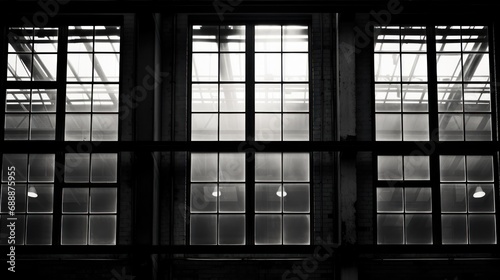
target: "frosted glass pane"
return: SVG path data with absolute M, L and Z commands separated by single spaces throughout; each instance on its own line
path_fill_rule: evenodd
M 494 189 L 492 184 L 468 184 L 468 193 L 469 213 L 482 213 L 486 212 L 495 213 L 495 200 Z M 481 191 L 485 193 L 481 197 Z
M 429 180 L 430 178 L 429 156 L 404 156 L 404 180 Z
M 28 140 L 29 114 L 5 114 L 5 123 L 4 140 Z
M 119 96 L 119 86 L 116 84 L 94 84 L 93 87 L 93 112 L 118 112 Z
M 220 153 L 219 158 L 219 182 L 238 182 L 245 181 L 245 153 Z
M 255 51 L 281 51 L 281 26 L 271 26 L 259 25 L 255 27 Z
M 463 54 L 463 61 L 464 81 L 490 81 L 490 61 L 488 53 L 470 53 L 468 54 Z
M 15 213 L 21 213 L 26 212 L 26 197 L 27 199 L 26 190 L 26 185 L 22 184 L 16 184 L 15 189 Z M 5 213 L 11 211 L 8 209 L 9 207 L 8 203 L 9 203 L 8 197 L 9 199 L 8 191 L 9 193 L 8 185 L 4 183 L 1 187 L 1 191 L 0 195 L 1 199 L 0 204 L 0 212 L 1 212 Z
M 232 53 L 230 54 L 220 54 L 220 81 L 245 81 L 245 54 L 241 53 Z
M 88 213 L 89 188 L 64 188 L 62 198 L 62 213 Z
M 464 110 L 467 112 L 490 112 L 491 108 L 490 107 L 491 103 L 490 88 L 490 84 L 465 84 L 464 89 Z
M 106 54 L 100 54 L 96 53 L 94 56 L 94 82 L 119 82 L 120 62 L 120 53 Z
M 15 181 L 18 182 L 27 182 L 28 154 L 4 154 L 2 162 L 2 182 L 7 182 L 9 178 L 9 172 L 12 168 L 11 167 L 15 167 Z M 10 175 L 14 175 L 11 173 Z
M 89 220 L 90 240 L 89 245 L 116 245 L 116 215 L 91 215 Z
M 219 134 L 220 132 L 219 139 L 221 141 L 245 141 L 245 114 L 220 114 L 220 129 Z
M 28 213 L 53 213 L 54 197 L 54 185 L 38 185 L 30 184 L 28 189 L 29 191 L 34 189 L 39 197 L 34 198 L 32 197 L 28 197 L 28 205 L 27 209 Z
M 89 182 L 90 154 L 65 154 L 65 182 L 74 182 L 72 183 L 81 182 Z
M 310 219 L 309 215 L 283 215 L 283 245 L 310 245 Z
M 61 245 L 87 245 L 88 231 L 88 217 L 85 215 L 63 215 L 61 225 L 62 230 L 61 231 Z
M 33 59 L 34 57 L 33 72 L 33 81 L 55 81 L 57 76 L 57 54 L 34 54 Z
M 221 52 L 228 51 L 245 51 L 245 25 L 230 25 L 228 26 L 220 26 L 220 48 Z
M 255 81 L 259 82 L 262 81 L 282 81 L 281 64 L 281 54 L 277 54 L 271 53 L 273 54 L 263 53 L 255 53 Z M 305 70 L 308 71 L 308 68 Z
M 52 215 L 28 215 L 26 223 L 26 245 L 52 245 Z
M 402 141 L 401 120 L 401 116 L 398 114 L 376 114 L 375 119 L 376 117 L 376 141 Z
M 92 141 L 118 141 L 118 114 L 93 114 L 92 119 Z
M 309 112 L 309 88 L 308 84 L 283 84 L 283 112 Z
M 91 107 L 92 85 L 90 84 L 68 84 L 66 87 L 66 112 L 91 112 Z
M 282 245 L 282 215 L 255 215 L 255 245 Z
M 92 63 L 93 57 L 92 53 L 84 53 L 82 54 L 68 54 L 67 59 L 67 81 L 76 81 L 81 82 L 85 81 L 92 82 Z
M 401 84 L 375 84 L 375 112 L 401 112 Z
M 218 131 L 218 114 L 192 114 L 191 133 L 191 140 L 196 141 L 217 141 Z
M 209 212 L 213 213 L 217 212 L 217 196 L 219 191 L 216 184 L 192 184 L 191 187 L 190 211 L 193 213 L 209 213 Z
M 204 54 L 194 53 L 192 56 L 192 81 L 218 81 L 218 54 Z
M 288 51 L 308 51 L 308 26 L 294 26 L 290 25 L 288 26 L 283 26 L 283 51 L 287 52 Z
M 283 184 L 283 212 L 288 213 L 309 213 L 310 209 L 310 184 Z
M 427 54 L 402 54 L 402 81 L 409 81 L 418 82 L 427 81 Z
M 31 117 L 30 140 L 55 140 L 56 116 L 55 114 L 33 114 Z
M 53 182 L 54 180 L 55 154 L 31 154 L 29 158 L 29 182 Z
M 309 141 L 309 114 L 283 114 L 283 141 Z
M 491 141 L 492 139 L 491 115 L 487 114 L 465 114 L 465 141 Z
M 117 213 L 117 188 L 90 188 L 90 213 Z
M 408 214 L 408 212 L 432 212 L 431 195 L 431 188 L 405 188 L 405 210 Z
M 65 135 L 65 141 L 90 141 L 90 132 L 91 114 L 66 114 Z
M 308 53 L 283 53 L 283 81 L 309 81 L 309 74 Z
M 255 141 L 281 141 L 281 122 L 282 122 L 280 114 L 255 114 Z
M 190 222 L 190 245 L 217 245 L 217 215 L 191 215 Z
M 117 154 L 103 154 L 99 153 L 97 154 L 92 154 L 91 161 L 91 175 L 90 173 L 91 182 L 113 183 L 117 183 L 117 164 L 118 166 L 117 158 Z
M 32 54 L 8 54 L 8 72 L 7 81 L 31 81 L 32 61 Z
M 465 184 L 441 184 L 441 209 L 442 213 L 465 213 L 467 209 L 466 200 L 466 188 Z
M 402 157 L 400 156 L 377 156 L 378 166 L 378 180 L 402 180 L 403 176 Z
M 403 141 L 429 141 L 429 119 L 427 114 L 403 114 Z
M 245 215 L 219 215 L 219 231 L 218 233 L 219 245 L 245 245 Z
M 439 122 L 439 140 L 444 141 L 463 141 L 464 139 L 463 115 L 459 114 L 438 114 Z
M 462 71 L 461 58 L 461 54 L 439 53 L 436 55 L 437 63 L 437 81 L 450 82 L 462 81 Z
M 218 27 L 216 26 L 198 25 L 194 25 L 192 31 L 192 44 L 193 52 L 201 51 L 205 51 L 216 52 L 218 51 L 218 39 L 217 41 L 218 33 Z
M 6 92 L 6 103 L 5 112 L 29 112 L 30 110 L 30 102 L 31 98 L 29 89 L 7 89 Z
M 255 84 L 255 112 L 281 112 L 281 84 Z
M 32 91 L 31 110 L 34 112 L 56 112 L 57 94 L 57 90 L 51 89 L 33 89 Z
M 438 84 L 438 112 L 463 112 L 462 89 L 462 84 Z
M 406 244 L 433 244 L 432 223 L 432 215 L 412 215 L 410 214 L 405 216 L 405 226 L 406 240 Z
M 255 153 L 255 180 L 259 182 L 268 181 L 270 182 L 281 181 L 282 170 L 281 157 L 281 153 Z
M 441 182 L 465 182 L 465 156 L 440 156 L 440 174 Z
M 377 244 L 404 244 L 404 239 L 403 232 L 404 220 L 403 215 L 389 215 L 386 214 L 382 215 L 377 215 Z
M 470 234 L 469 232 L 470 238 L 470 244 L 497 244 L 496 237 L 496 220 L 494 215 L 470 215 L 469 218 Z
M 13 218 L 17 218 L 16 223 L 16 245 L 24 245 L 25 243 L 25 215 L 14 215 Z M 8 243 L 8 238 L 10 235 L 10 230 L 7 226 L 12 222 L 11 220 L 7 220 L 7 218 L 11 218 L 12 216 L 8 215 L 0 215 L 0 244 L 3 245 L 7 245 Z
M 466 215 L 442 215 L 442 244 L 467 244 L 467 219 Z
M 220 84 L 220 112 L 245 112 L 245 84 Z
M 221 194 L 219 198 L 219 213 L 245 213 L 245 184 L 220 184 L 219 191 Z
M 283 182 L 308 182 L 310 178 L 310 167 L 309 154 L 305 153 L 283 153 Z
M 375 81 L 380 82 L 398 82 L 401 80 L 400 67 L 401 59 L 399 54 L 375 54 Z
M 400 26 L 375 26 L 374 33 L 376 35 L 375 42 L 375 51 L 379 52 L 380 51 L 391 51 L 398 52 L 400 49 Z
M 191 112 L 218 112 L 218 84 L 192 84 L 192 95 Z
M 403 212 L 403 188 L 377 188 L 377 212 Z
M 218 168 L 217 159 L 217 154 L 213 153 L 208 154 L 200 153 L 191 153 L 191 182 L 217 182 L 217 166 Z
M 282 198 L 277 194 L 282 192 L 280 192 L 281 184 L 255 184 L 255 213 L 275 212 L 281 212 L 282 210 L 281 203 L 282 205 Z
M 428 89 L 426 84 L 404 84 L 403 87 L 403 112 L 428 112 Z
M 493 156 L 467 156 L 467 181 L 470 182 L 474 181 L 479 182 L 493 182 Z

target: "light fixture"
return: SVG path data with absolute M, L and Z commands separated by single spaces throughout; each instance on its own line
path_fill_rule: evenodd
M 212 196 L 216 197 L 221 196 L 221 192 L 217 190 L 217 186 L 215 186 L 213 192 L 212 191 Z
M 38 196 L 36 189 L 34 186 L 30 186 L 28 189 L 28 197 L 35 198 L 39 197 Z
M 485 192 L 483 191 L 482 187 L 478 186 L 478 188 L 477 186 L 473 195 L 474 198 L 481 198 L 485 196 Z
M 277 190 L 276 195 L 279 197 L 283 197 L 287 196 L 287 193 L 283 190 L 282 189 L 281 185 L 278 189 L 278 192 Z

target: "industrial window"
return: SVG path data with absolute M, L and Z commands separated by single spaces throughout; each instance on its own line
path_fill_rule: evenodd
M 309 107 L 309 28 L 305 25 L 259 25 L 248 24 L 244 25 L 192 25 L 191 66 L 190 140 L 195 141 L 277 141 L 281 143 L 288 141 L 306 141 L 310 140 Z M 275 245 L 310 244 L 310 161 L 308 153 L 242 153 L 241 149 L 232 153 L 191 153 L 190 160 L 189 214 L 190 245 L 245 245 L 249 244 L 264 245 Z

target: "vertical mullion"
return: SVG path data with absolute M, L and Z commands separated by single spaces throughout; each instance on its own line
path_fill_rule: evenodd
M 403 61 L 402 57 L 403 53 L 402 48 L 402 26 L 398 26 L 399 34 L 399 54 L 398 52 L 399 58 L 400 67 L 399 72 L 400 78 L 398 82 L 400 91 L 400 102 L 401 106 L 400 111 L 400 123 L 401 137 L 401 141 L 404 141 L 404 120 L 403 99 L 403 70 L 402 72 L 403 66 Z
M 496 102 L 498 101 L 496 95 L 497 91 L 496 89 L 496 85 L 499 80 L 497 77 L 497 72 L 495 66 L 496 65 L 495 61 L 497 56 L 497 52 L 494 48 L 495 44 L 494 45 L 495 36 L 494 31 L 492 25 L 487 25 L 488 30 L 487 34 L 488 38 L 487 45 L 488 43 L 488 50 L 487 54 L 489 55 L 490 77 L 490 83 L 489 81 L 490 89 L 490 101 L 492 130 L 492 141 L 498 141 L 498 130 L 497 126 L 499 122 L 497 116 L 497 106 L 495 106 Z
M 8 51 L 8 45 L 9 43 L 7 38 L 12 38 L 14 37 L 8 36 L 9 32 L 7 26 L 2 26 L 2 39 L 0 39 L 0 53 L 4 55 L 0 55 L 0 65 L 3 65 L 0 68 L 0 77 L 2 77 L 0 80 L 0 98 L 2 98 L 1 104 L 3 105 L 4 110 L 2 114 L 0 114 L 0 134 L 2 138 L 1 140 L 3 141 L 5 137 L 4 131 L 5 119 L 6 97 L 6 87 L 7 89 L 6 83 L 7 79 Z
M 246 141 L 255 141 L 255 57 L 255 25 L 247 24 L 245 28 L 245 51 L 246 49 L 245 58 L 246 61 L 245 66 L 245 115 Z M 246 168 L 245 172 L 246 184 L 245 192 L 246 204 L 246 219 L 245 223 L 246 229 L 246 239 L 245 244 L 251 246 L 255 245 L 255 178 L 255 149 L 248 149 L 246 153 Z
M 220 120 L 221 116 L 220 103 L 220 98 L 221 78 L 221 51 L 220 32 L 221 26 L 217 26 L 217 55 L 218 71 L 217 75 L 218 93 L 217 116 L 217 125 L 218 123 L 217 130 L 217 141 L 220 141 L 220 124 L 221 126 Z M 217 190 L 218 192 L 218 188 L 217 186 Z

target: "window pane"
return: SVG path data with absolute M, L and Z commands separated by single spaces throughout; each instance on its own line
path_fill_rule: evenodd
M 239 53 L 232 53 L 230 54 L 220 54 L 220 81 L 245 81 L 245 54 Z
M 89 219 L 90 239 L 90 245 L 116 245 L 116 216 L 112 215 L 91 215 Z
M 426 28 L 423 26 L 401 26 L 402 43 L 401 47 L 403 52 L 426 52 Z
M 462 84 L 438 84 L 438 108 L 439 112 L 463 112 L 462 89 Z
M 441 213 L 465 213 L 467 208 L 466 201 L 466 189 L 465 184 L 441 184 Z
M 382 82 L 390 82 L 392 81 L 397 82 L 401 80 L 400 67 L 400 54 L 375 54 L 375 81 Z
M 402 180 L 403 176 L 402 157 L 400 156 L 378 156 L 378 180 Z
M 405 188 L 405 212 L 432 212 L 431 195 L 431 188 Z
M 255 84 L 255 112 L 281 112 L 281 84 Z
M 52 89 L 33 89 L 32 92 L 32 101 L 31 108 L 32 112 L 56 112 L 56 107 L 57 91 Z
M 202 54 L 196 53 L 192 55 L 192 81 L 218 81 L 218 54 Z
M 492 141 L 491 115 L 487 114 L 465 114 L 465 141 Z
M 309 112 L 309 84 L 283 84 L 283 112 Z
M 117 154 L 92 154 L 91 163 L 91 173 L 90 177 L 92 183 L 100 182 L 105 183 L 117 183 L 117 164 L 118 166 L 117 158 Z
M 218 133 L 218 114 L 192 114 L 191 140 L 196 141 L 216 141 Z
M 403 212 L 403 188 L 377 188 L 377 212 Z
M 34 54 L 33 75 L 33 81 L 56 81 L 57 72 L 57 54 Z
M 460 26 L 436 26 L 436 51 L 461 51 L 461 33 Z
M 281 154 L 277 153 L 255 153 L 255 180 L 261 182 L 265 181 L 272 182 L 281 181 L 282 169 L 281 158 Z
M 245 114 L 220 114 L 220 130 L 219 141 L 241 141 L 245 140 Z
M 283 114 L 283 141 L 309 141 L 309 114 Z
M 218 35 L 218 27 L 216 26 L 198 25 L 194 25 L 192 31 L 193 32 L 192 39 L 192 44 L 193 52 L 199 51 L 203 51 L 218 52 L 218 43 L 217 39 Z
M 466 112 L 490 112 L 490 99 L 491 101 L 490 92 L 490 84 L 465 84 L 464 89 L 464 108 Z
M 435 56 L 437 56 L 437 81 L 451 82 L 462 81 L 462 71 L 461 58 L 461 54 L 439 53 Z
M 25 243 L 25 215 L 16 215 L 12 218 L 16 218 L 16 245 L 24 245 Z M 6 215 L 0 215 L 0 244 L 3 245 L 7 245 L 8 243 L 8 238 L 10 235 L 10 230 L 7 226 L 13 221 L 7 220 L 7 218 L 11 218 L 12 216 Z
M 489 65 L 490 61 L 489 58 L 489 54 L 485 53 L 479 53 L 475 54 L 463 54 L 464 65 L 463 66 L 463 71 L 464 81 L 490 81 L 490 70 Z
M 92 119 L 92 141 L 118 141 L 118 114 L 93 114 Z
M 282 215 L 255 215 L 255 245 L 282 245 Z
M 374 26 L 375 30 L 374 34 L 376 34 L 375 43 L 375 51 L 380 52 L 400 52 L 400 30 L 399 26 Z
M 66 112 L 91 112 L 91 106 L 92 84 L 68 84 L 66 88 Z
M 428 92 L 426 84 L 404 84 L 403 87 L 403 112 L 428 112 Z
M 398 84 L 375 84 L 375 112 L 401 112 L 401 86 Z
M 245 51 L 245 26 L 241 25 L 231 25 L 227 26 L 220 26 L 220 52 L 227 51 Z
M 220 112 L 245 112 L 245 84 L 220 84 Z
M 55 154 L 32 154 L 29 158 L 29 182 L 54 182 Z
M 68 31 L 68 51 L 72 52 L 76 51 L 83 52 L 91 52 L 93 49 L 93 34 L 94 28 L 91 26 L 69 26 Z
M 405 224 L 406 240 L 406 244 L 433 244 L 432 227 L 432 215 L 412 215 L 410 214 L 405 216 Z
M 281 26 L 267 26 L 262 25 L 258 26 L 255 26 L 255 51 L 281 51 Z
M 466 215 L 442 215 L 442 244 L 467 244 L 467 226 Z
M 63 188 L 62 207 L 62 213 L 88 213 L 89 188 Z
M 219 191 L 216 184 L 192 184 L 191 187 L 190 213 L 208 213 L 212 212 L 213 213 L 217 212 L 217 197 Z
M 34 192 L 39 196 L 35 197 L 28 197 L 28 202 L 27 213 L 53 213 L 54 195 L 54 185 L 36 185 L 30 184 L 27 192 Z
M 193 84 L 192 87 L 192 109 L 191 107 L 192 112 L 218 112 L 218 85 L 214 84 Z
M 6 103 L 5 112 L 29 112 L 30 110 L 30 102 L 31 98 L 29 89 L 7 89 L 6 92 Z
M 488 51 L 488 28 L 485 26 L 462 26 L 462 47 L 464 51 L 480 51 L 484 52 Z
M 444 141 L 463 141 L 464 137 L 463 116 L 459 114 L 438 114 L 439 122 L 439 140 Z
M 9 44 L 8 51 L 11 52 L 30 52 L 33 50 L 33 46 L 32 46 L 34 31 L 32 27 L 10 27 L 8 32 L 13 35 L 9 40 Z
M 219 215 L 219 245 L 245 245 L 245 215 Z
M 78 182 L 89 182 L 89 177 L 90 155 L 88 154 L 66 154 L 65 157 L 65 182 L 77 183 Z
M 87 245 L 88 225 L 88 217 L 85 215 L 63 215 L 61 225 L 61 245 Z
M 413 82 L 427 81 L 427 54 L 402 54 L 402 76 L 403 74 L 402 80 L 405 81 L 415 81 Z
M 287 52 L 288 51 L 301 51 L 308 52 L 308 26 L 294 26 L 290 25 L 288 26 L 283 26 L 283 51 Z
M 403 141 L 429 141 L 429 119 L 427 114 L 403 114 Z
M 5 114 L 5 123 L 4 140 L 28 140 L 29 114 Z
M 8 54 L 8 72 L 7 81 L 31 81 L 32 61 L 32 54 Z
M 283 153 L 283 182 L 308 182 L 310 178 L 309 173 L 310 165 L 309 158 L 309 154 L 305 153 Z
M 22 184 L 16 184 L 15 187 L 15 213 L 21 213 L 26 212 L 26 197 L 27 199 L 26 190 L 26 185 Z M 3 184 L 1 187 L 1 191 L 0 195 L 1 199 L 0 206 L 0 212 L 6 213 L 9 212 L 9 207 L 8 202 L 9 194 L 8 196 L 9 189 L 7 184 Z
M 93 87 L 93 112 L 118 112 L 119 94 L 119 86 L 116 84 L 94 84 Z
M 283 215 L 283 245 L 310 245 L 310 219 L 309 215 Z
M 95 29 L 96 34 L 95 37 L 95 52 L 120 52 L 120 26 L 96 26 Z
M 255 141 L 281 141 L 281 114 L 255 114 Z
M 377 244 L 403 244 L 403 215 L 389 215 L 385 214 L 383 215 L 377 215 Z
M 213 153 L 208 154 L 200 153 L 191 153 L 191 182 L 217 182 L 217 154 Z
M 468 193 L 469 213 L 477 213 L 482 212 L 482 213 L 486 212 L 495 213 L 495 202 L 493 184 L 468 184 Z
M 67 57 L 67 81 L 74 81 L 81 82 L 88 81 L 88 82 L 92 81 L 92 61 L 93 57 L 92 53 L 73 54 L 69 53 Z
M 440 178 L 441 182 L 465 182 L 465 156 L 440 156 Z
M 470 231 L 470 244 L 497 244 L 496 237 L 496 224 L 494 215 L 469 215 Z
M 220 194 L 219 201 L 219 213 L 245 213 L 245 184 L 220 184 L 219 189 Z
M 219 182 L 238 182 L 245 181 L 245 153 L 221 153 L 219 156 Z
M 120 56 L 119 52 L 112 54 L 94 54 L 94 82 L 119 82 Z
M 65 141 L 90 141 L 90 120 L 91 114 L 66 114 L 65 135 Z
M 255 81 L 259 82 L 262 81 L 282 81 L 281 64 L 281 54 L 277 54 L 271 53 L 273 54 L 263 53 L 255 53 Z M 305 70 L 308 71 L 308 68 Z
M 55 140 L 56 114 L 32 114 L 31 117 L 30 140 Z
M 309 213 L 310 209 L 310 184 L 283 184 L 283 195 L 282 193 L 283 200 L 283 212 L 288 213 Z
M 429 180 L 430 178 L 429 156 L 404 156 L 404 180 Z
M 401 126 L 401 116 L 398 114 L 376 114 L 376 141 L 401 141 L 402 137 Z
M 15 182 L 27 182 L 27 177 L 28 171 L 27 173 L 28 163 L 28 154 L 3 154 L 2 171 L 2 182 L 8 182 L 9 171 L 14 171 L 8 168 L 14 166 L 15 168 Z
M 46 28 L 34 28 L 34 52 L 57 52 L 58 28 L 50 28 L 44 27 Z
M 280 194 L 281 184 L 255 184 L 255 209 L 256 213 L 275 212 L 281 212 L 282 210 L 281 203 L 282 205 L 282 198 L 277 194 Z
M 217 215 L 191 215 L 190 222 L 190 245 L 217 245 Z
M 469 182 L 473 181 L 484 182 L 493 182 L 493 160 L 492 156 L 467 156 L 467 179 Z
M 26 230 L 27 233 L 26 238 L 26 245 L 52 245 L 52 215 L 28 215 L 26 225 L 27 229 Z
M 283 81 L 308 81 L 309 77 L 309 73 L 308 54 L 300 53 L 283 53 Z
M 117 188 L 90 188 L 90 213 L 117 213 Z

